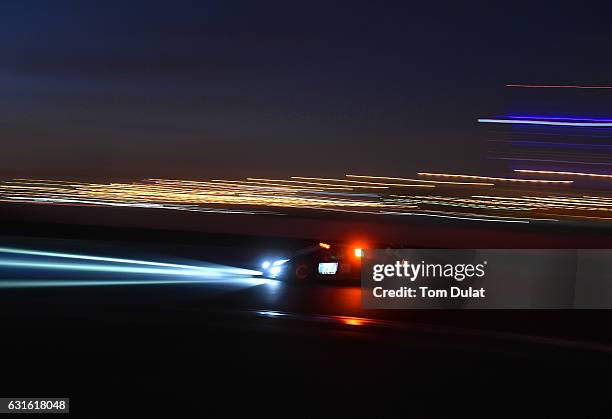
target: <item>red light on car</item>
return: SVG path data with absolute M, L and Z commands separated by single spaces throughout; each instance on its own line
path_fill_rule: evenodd
M 320 241 L 319 245 L 321 248 L 329 250 L 331 247 L 331 245 L 327 243 L 321 242 Z
M 361 248 L 354 248 L 354 253 L 355 257 L 360 258 L 363 256 L 363 249 Z
M 342 320 L 344 324 L 354 326 L 360 326 L 364 324 L 364 323 L 361 319 L 355 318 L 350 318 L 346 317 L 348 318 L 343 318 Z

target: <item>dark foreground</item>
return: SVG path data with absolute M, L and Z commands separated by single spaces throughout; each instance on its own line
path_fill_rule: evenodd
M 529 333 L 507 333 L 487 327 L 475 327 L 475 316 L 463 316 L 457 312 L 433 313 L 421 312 L 409 313 L 407 318 L 382 322 L 349 317 L 281 313 L 247 309 L 249 305 L 270 308 L 266 303 L 271 291 L 262 285 L 245 290 L 211 289 L 198 286 L 175 286 L 73 289 L 68 290 L 3 292 L 2 301 L 3 368 L 1 390 L 4 395 L 70 396 L 72 413 L 81 417 L 164 411 L 169 417 L 190 416 L 199 413 L 209 416 L 260 414 L 288 416 L 306 412 L 327 417 L 333 413 L 345 417 L 370 410 L 374 416 L 445 417 L 456 415 L 578 417 L 609 417 L 610 344 L 575 338 L 547 338 Z M 597 314 L 535 313 L 482 313 L 505 322 L 500 329 L 513 323 L 539 323 L 544 335 L 550 335 L 545 325 L 568 321 L 574 323 L 597 318 Z M 310 290 L 308 295 L 333 299 L 343 290 Z M 444 324 L 450 319 L 463 325 Z
M 167 417 L 283 416 L 344 417 L 368 414 L 374 417 L 609 417 L 612 343 L 609 327 L 612 316 L 606 311 L 362 311 L 358 287 L 325 285 L 297 286 L 275 281 L 257 284 L 244 279 L 211 284 L 149 285 L 0 290 L 2 365 L 0 394 L 8 396 L 70 396 L 73 417 L 145 416 L 160 413 Z M 303 244 L 298 240 L 259 240 L 202 236 L 197 243 L 167 236 L 129 242 L 110 237 L 57 239 L 44 234 L 23 236 L 3 235 L 1 245 L 135 257 L 168 258 L 182 262 L 202 260 L 244 267 L 252 266 L 265 254 Z M 3 277 L 32 277 L 30 272 L 4 270 Z M 37 270 L 36 278 L 58 274 Z

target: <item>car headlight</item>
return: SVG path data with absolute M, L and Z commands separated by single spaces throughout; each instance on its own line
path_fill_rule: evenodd
M 282 273 L 282 266 L 291 259 L 279 259 L 271 262 L 267 260 L 263 261 L 261 265 L 264 271 L 266 271 L 268 276 L 275 277 Z

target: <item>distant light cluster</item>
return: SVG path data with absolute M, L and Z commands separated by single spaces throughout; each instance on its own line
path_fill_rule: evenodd
M 514 176 L 486 176 L 421 172 L 412 178 L 349 174 L 342 178 L 296 176 L 285 179 L 271 179 L 256 177 L 241 179 L 182 180 L 174 179 L 149 179 L 131 182 L 95 183 L 47 180 L 16 179 L 0 182 L 0 200 L 6 202 L 34 203 L 58 205 L 123 207 L 237 214 L 302 215 L 330 212 L 362 214 L 369 216 L 410 216 L 507 223 L 554 222 L 561 220 L 612 220 L 612 196 L 608 195 L 609 186 L 597 189 L 586 188 L 580 184 L 581 179 L 610 183 L 612 175 L 606 175 L 576 172 L 517 169 Z
M 567 193 L 527 193 L 515 191 L 501 198 L 494 194 L 479 194 L 469 197 L 469 201 L 453 200 L 453 205 L 470 205 L 480 208 L 495 204 L 506 210 L 522 211 L 526 207 L 532 213 L 546 214 L 556 219 L 610 220 L 612 205 L 611 187 L 612 175 L 612 119 L 607 108 L 601 108 L 612 86 L 606 85 L 557 84 L 505 84 L 507 88 L 527 90 L 520 93 L 520 101 L 514 94 L 507 114 L 478 119 L 477 121 L 491 127 L 486 159 L 501 161 L 506 166 L 501 172 L 510 172 L 514 175 L 507 182 L 528 184 L 523 180 L 515 180 L 514 177 L 538 177 L 538 182 L 568 182 Z M 490 177 L 469 177 L 454 175 L 457 179 L 494 180 Z M 554 111 L 546 108 L 534 113 L 542 104 L 554 102 Z M 544 90 L 565 89 L 563 93 L 553 91 L 554 100 Z M 576 109 L 583 109 L 589 113 L 576 113 Z M 499 179 L 494 182 L 498 184 L 503 181 Z M 554 184 L 548 183 L 547 188 Z
M 152 179 L 130 182 L 96 183 L 50 180 L 16 179 L 0 182 L 0 201 L 59 205 L 143 208 L 212 213 L 308 216 L 327 213 L 360 214 L 365 216 L 404 217 L 408 216 L 440 219 L 511 223 L 556 222 L 565 220 L 612 221 L 612 174 L 600 170 L 612 164 L 606 153 L 612 149 L 612 118 L 515 113 L 508 115 L 477 119 L 482 123 L 505 126 L 511 130 L 507 139 L 490 140 L 497 148 L 488 158 L 511 162 L 512 166 L 495 175 L 444 173 L 422 171 L 411 177 L 352 174 L 339 178 L 308 176 L 293 176 L 286 178 L 248 177 L 244 179 L 214 179 L 206 180 Z M 608 89 L 612 86 L 507 84 L 512 88 L 549 89 Z

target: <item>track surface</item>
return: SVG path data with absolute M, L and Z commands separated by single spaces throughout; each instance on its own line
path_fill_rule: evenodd
M 241 280 L 210 284 L 25 289 L 0 291 L 3 368 L 0 394 L 19 395 L 71 396 L 71 411 L 79 417 L 106 416 L 128 411 L 132 414 L 157 413 L 180 416 L 199 414 L 225 417 L 232 413 L 290 417 L 303 412 L 324 417 L 334 414 L 342 417 L 369 412 L 376 416 L 439 417 L 467 414 L 488 416 L 609 417 L 609 382 L 612 370 L 612 340 L 609 334 L 611 315 L 604 311 L 362 311 L 358 287 L 321 284 L 298 286 L 272 280 L 256 286 Z M 208 261 L 249 268 L 265 254 L 277 254 L 282 246 L 254 245 L 254 241 L 212 240 L 186 244 L 168 243 L 162 236 L 156 241 L 136 242 L 3 236 L 2 245 L 70 251 L 181 262 Z M 32 271 L 14 270 L 3 274 L 23 278 L 33 275 Z M 37 278 L 56 277 L 56 272 L 36 271 Z M 75 278 L 88 279 L 88 275 L 72 274 Z

